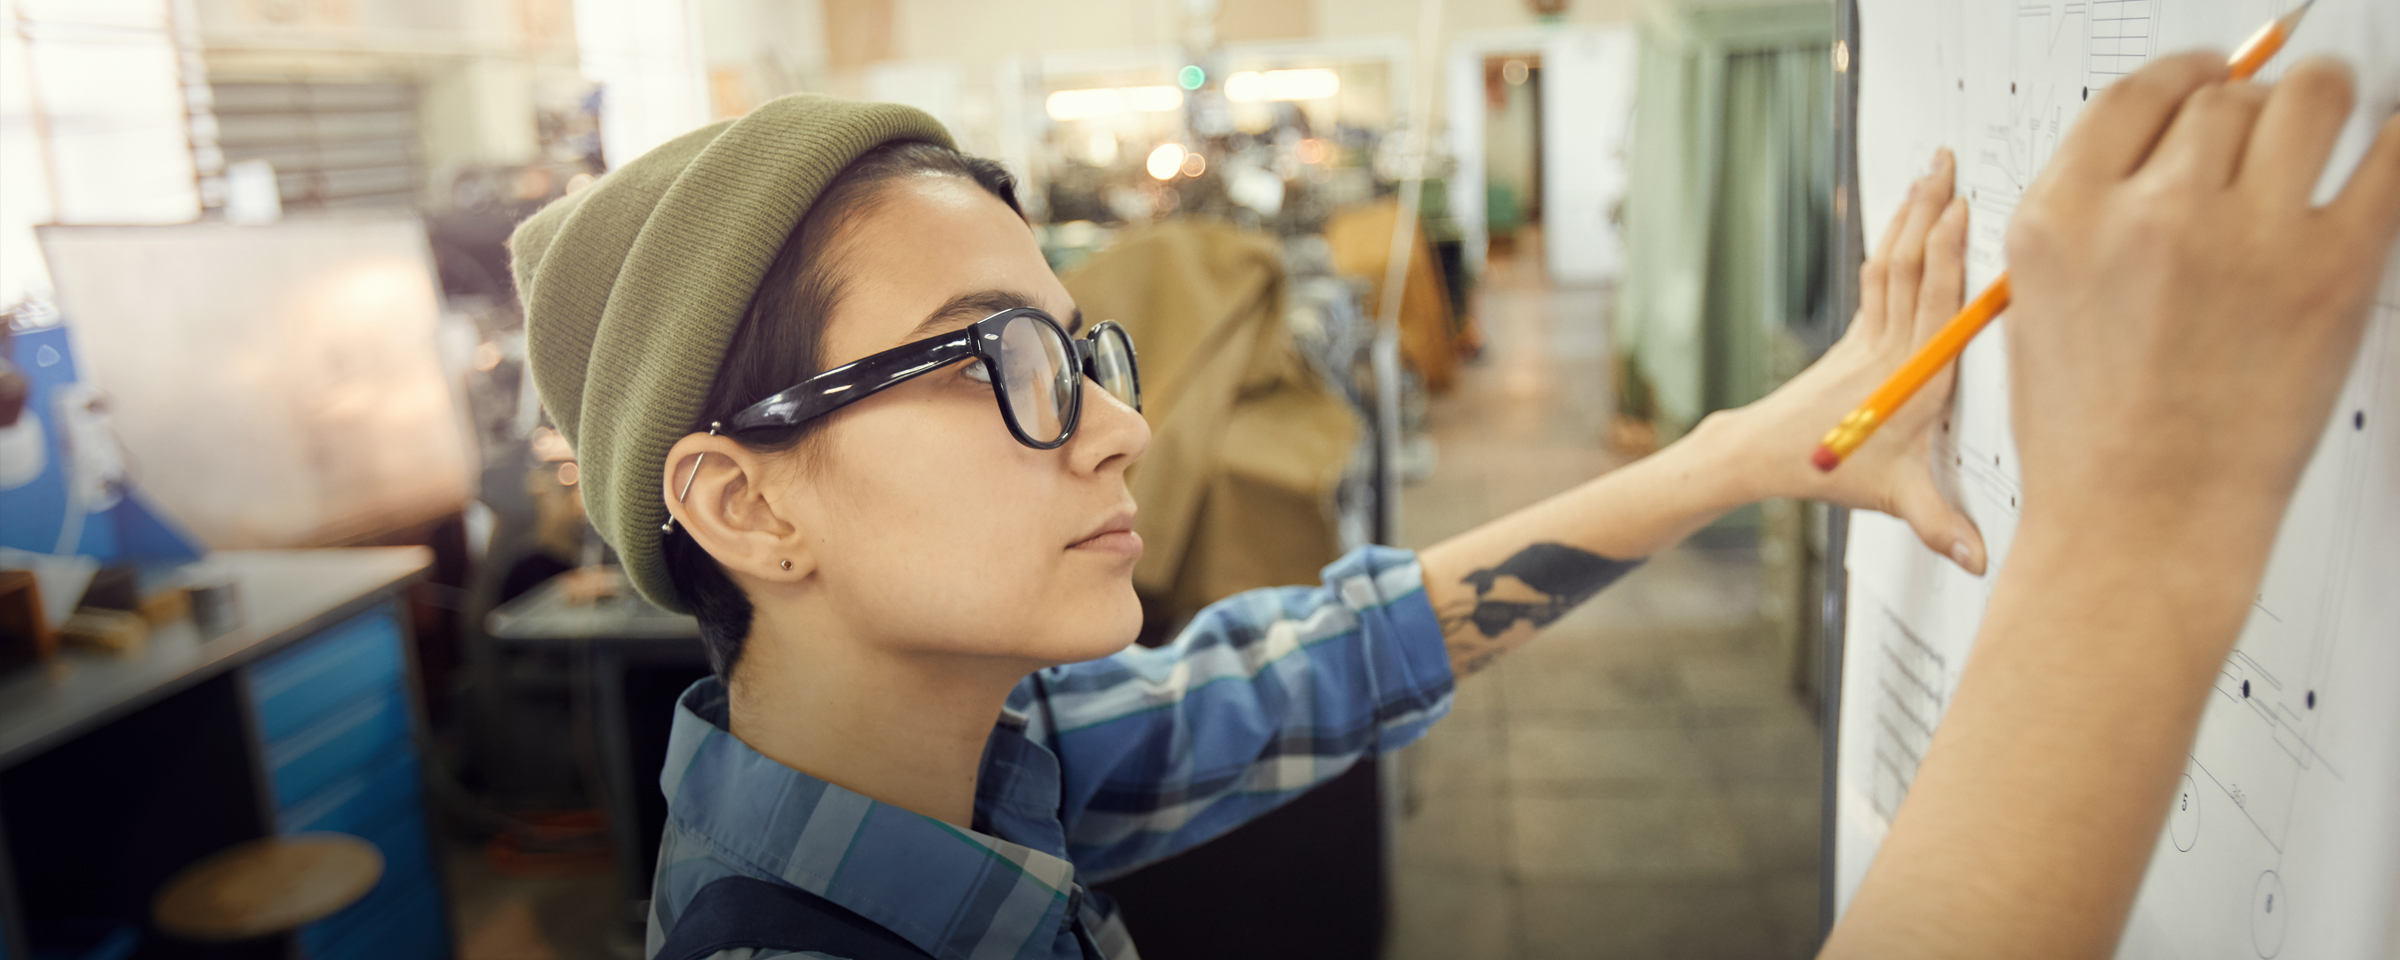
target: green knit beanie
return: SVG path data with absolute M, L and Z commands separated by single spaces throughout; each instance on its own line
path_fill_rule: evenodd
M 677 440 L 695 428 L 728 344 L 778 251 L 827 184 L 856 157 L 888 141 L 914 140 L 953 145 L 940 123 L 910 107 L 803 94 L 772 100 L 743 117 L 698 128 L 623 164 L 585 189 L 548 205 L 518 227 L 511 240 L 514 274 L 525 312 L 529 369 L 543 405 L 576 453 L 585 508 L 595 527 L 617 551 L 632 584 L 650 601 L 671 610 L 683 611 L 664 564 L 661 526 L 669 519 L 661 491 L 666 453 Z

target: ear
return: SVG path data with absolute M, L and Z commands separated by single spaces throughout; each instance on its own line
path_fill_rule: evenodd
M 662 492 L 671 517 L 734 577 L 772 584 L 795 584 L 814 573 L 814 558 L 796 515 L 804 506 L 778 486 L 778 477 L 788 477 L 788 468 L 724 436 L 694 432 L 676 441 L 666 458 Z

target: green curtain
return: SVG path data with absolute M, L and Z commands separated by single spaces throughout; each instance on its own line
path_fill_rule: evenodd
M 1625 220 L 1629 262 L 1615 326 L 1622 411 L 1651 419 L 1662 442 L 1681 435 L 1708 412 L 1756 400 L 1778 383 L 1777 347 L 1791 328 L 1830 329 L 1824 265 L 1833 185 L 1831 44 L 1834 20 L 1830 3 L 1806 3 L 1692 10 L 1654 6 L 1643 19 Z

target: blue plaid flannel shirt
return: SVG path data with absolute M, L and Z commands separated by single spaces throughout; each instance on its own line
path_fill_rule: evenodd
M 646 956 L 655 955 L 683 907 L 708 883 L 733 873 L 796 886 L 864 916 L 943 960 L 1082 959 L 1076 927 L 1110 960 L 1138 956 L 1113 903 L 1084 884 L 1106 880 L 1209 840 L 1339 774 L 1359 758 L 1407 745 L 1450 709 L 1453 680 L 1438 620 L 1428 603 L 1413 553 L 1367 546 L 1324 568 L 1323 586 L 1260 589 L 1210 605 L 1169 645 L 1038 671 L 1015 688 L 985 750 L 971 831 L 891 806 L 783 766 L 751 750 L 726 731 L 726 695 L 714 678 L 698 682 L 679 699 L 661 782 L 670 810 L 654 882 Z M 719 952 L 718 960 L 755 960 L 780 955 L 743 949 Z

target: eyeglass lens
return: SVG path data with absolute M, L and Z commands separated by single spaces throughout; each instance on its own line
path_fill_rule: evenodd
M 1078 375 L 1069 347 L 1053 326 L 1027 315 L 1011 319 L 1001 331 L 1000 360 L 1010 412 L 1019 428 L 1036 442 L 1049 443 L 1061 437 L 1077 398 Z
M 1136 410 L 1140 409 L 1139 385 L 1134 370 L 1133 351 L 1129 336 L 1122 328 L 1111 326 L 1102 329 L 1096 337 L 1093 364 L 1097 382 L 1119 401 Z

